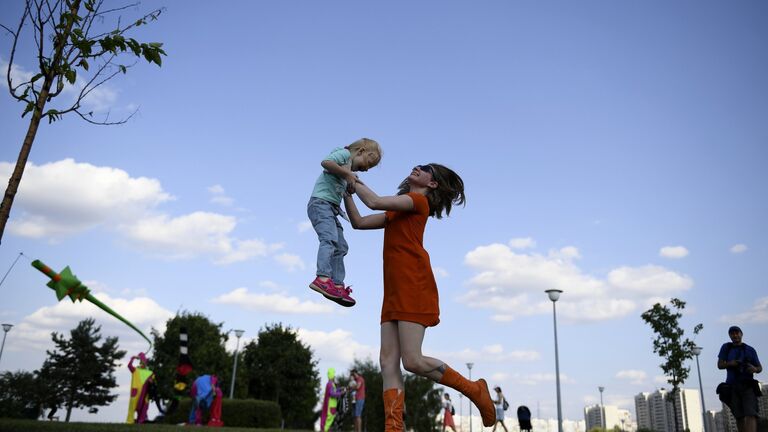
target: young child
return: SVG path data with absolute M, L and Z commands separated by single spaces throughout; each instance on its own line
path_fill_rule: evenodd
M 453 171 L 444 166 L 433 163 L 414 167 L 409 176 L 400 184 L 397 196 L 380 197 L 357 179 L 354 191 L 362 202 L 371 209 L 386 212 L 361 216 L 351 195 L 346 194 L 344 199 L 353 229 L 384 229 L 383 259 L 384 293 L 382 309 L 380 361 L 383 383 L 386 432 L 403 431 L 404 385 L 400 369 L 400 360 L 407 371 L 426 377 L 457 390 L 468 397 L 479 409 L 485 427 L 493 426 L 495 419 L 495 410 L 485 380 L 469 381 L 442 361 L 422 355 L 422 344 L 426 328 L 439 324 L 439 309 L 438 292 L 427 251 L 423 248 L 423 234 L 429 215 L 441 219 L 443 210 L 448 216 L 453 205 L 465 204 L 464 185 L 462 179 Z
M 343 148 L 335 148 L 320 164 L 325 169 L 318 178 L 307 207 L 308 216 L 319 239 L 319 246 L 317 260 L 316 279 L 309 284 L 310 288 L 320 293 L 327 298 L 345 307 L 352 307 L 356 302 L 350 295 L 352 289 L 344 285 L 345 274 L 344 257 L 348 251 L 348 246 L 343 234 L 343 228 L 336 216 L 347 217 L 340 209 L 342 195 L 349 186 L 353 186 L 358 177 L 353 172 L 367 170 L 377 165 L 381 159 L 381 148 L 376 141 L 366 138 L 362 138 Z

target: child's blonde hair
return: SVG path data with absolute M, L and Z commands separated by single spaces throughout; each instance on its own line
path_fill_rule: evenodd
M 367 138 L 362 138 L 345 147 L 353 155 L 359 151 L 359 150 L 363 150 L 365 152 L 371 152 L 375 154 L 376 158 L 374 162 L 371 166 L 371 168 L 379 164 L 381 160 L 382 156 L 382 152 L 381 147 L 377 141 Z

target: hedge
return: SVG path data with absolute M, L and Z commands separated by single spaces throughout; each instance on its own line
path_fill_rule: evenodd
M 281 424 L 282 415 L 280 407 L 276 402 L 251 399 L 222 399 L 222 419 L 225 426 L 238 427 L 279 428 Z M 192 399 L 186 398 L 181 400 L 177 409 L 170 415 L 163 419 L 163 423 L 178 424 L 183 423 L 188 421 L 192 405 Z M 203 421 L 207 422 L 208 419 L 206 414 Z

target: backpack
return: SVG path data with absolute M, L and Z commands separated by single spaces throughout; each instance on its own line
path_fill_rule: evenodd
M 451 415 L 455 415 L 455 409 L 453 405 L 451 403 L 451 410 L 450 408 Z
M 507 411 L 509 407 L 509 403 L 507 401 L 504 397 L 502 407 L 504 411 Z

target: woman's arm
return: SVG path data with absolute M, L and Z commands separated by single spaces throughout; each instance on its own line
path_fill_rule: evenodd
M 384 213 L 379 213 L 365 216 L 361 216 L 351 195 L 345 193 L 344 200 L 347 213 L 351 224 L 354 229 L 379 229 L 384 228 L 386 217 Z
M 408 195 L 401 195 L 380 197 L 363 183 L 359 181 L 355 184 L 355 191 L 358 196 L 365 205 L 372 210 L 377 210 L 408 211 L 413 210 L 414 206 L 413 201 Z

